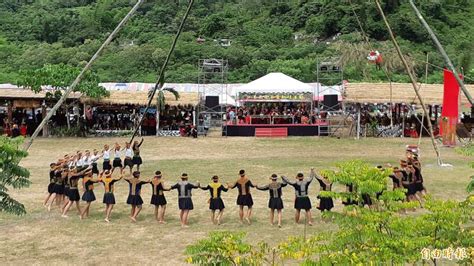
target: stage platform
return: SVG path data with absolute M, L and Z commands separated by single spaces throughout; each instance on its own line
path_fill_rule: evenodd
M 223 130 L 223 136 L 226 131 L 228 136 L 255 136 L 256 128 L 287 128 L 288 132 L 288 136 L 327 136 L 328 128 L 327 123 L 321 123 L 317 124 L 229 124 L 225 125 L 226 129 Z M 319 133 L 321 129 L 321 134 Z

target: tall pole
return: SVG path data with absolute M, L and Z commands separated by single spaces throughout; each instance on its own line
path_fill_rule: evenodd
M 414 3 L 413 0 L 409 0 L 410 4 L 412 8 L 415 12 L 418 18 L 422 24 L 428 32 L 431 38 L 435 44 L 438 50 L 441 54 L 444 59 L 445 62 L 449 68 L 453 73 L 455 77 L 466 97 L 471 105 L 473 105 L 473 101 L 472 97 L 466 87 L 464 83 L 460 77 L 451 61 L 446 52 L 433 31 L 432 30 Z
M 115 37 L 122 28 L 128 21 L 137 10 L 144 1 L 145 0 L 138 0 L 134 6 L 129 12 L 122 20 L 104 42 L 101 46 L 92 57 L 73 82 L 68 88 L 59 100 L 48 113 L 36 129 L 30 139 L 25 143 L 24 150 L 27 151 L 30 147 L 35 139 L 56 111 L 63 103 L 67 98 L 71 92 L 73 92 L 75 88 L 80 82 L 85 74 L 89 69 L 105 48 Z
M 170 60 L 172 54 L 174 50 L 178 39 L 180 35 L 193 5 L 194 0 L 190 0 L 186 11 L 182 19 L 172 43 L 164 62 L 160 70 L 157 81 L 153 89 L 148 98 L 148 101 L 143 113 L 143 114 L 139 120 L 139 126 L 135 128 L 132 136 L 129 142 L 131 143 L 137 134 L 142 124 L 154 97 L 156 92 L 162 89 L 164 85 L 165 75 L 165 71 L 167 67 Z
M 412 85 L 417 96 L 425 116 L 428 116 L 428 112 L 424 103 L 424 101 L 419 92 L 416 80 L 413 74 L 408 65 L 408 64 L 403 55 L 390 26 L 381 6 L 379 0 L 374 0 L 390 35 L 391 39 L 402 62 L 410 78 Z M 430 120 L 428 120 L 428 126 L 431 139 L 433 147 L 435 151 L 437 158 L 438 164 L 441 165 L 441 161 L 440 154 L 436 141 L 434 137 L 433 128 Z

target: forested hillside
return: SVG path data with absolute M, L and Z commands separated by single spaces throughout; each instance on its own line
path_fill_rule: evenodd
M 352 8 L 356 11 L 373 46 L 383 54 L 384 61 L 396 81 L 407 81 L 406 75 L 390 41 L 385 27 L 376 9 L 374 1 L 353 1 L 353 6 L 346 0 L 302 0 L 296 1 L 256 0 L 196 0 L 192 11 L 173 57 L 166 79 L 171 82 L 197 82 L 197 63 L 199 58 L 224 58 L 229 60 L 229 82 L 246 82 L 271 71 L 280 71 L 305 81 L 316 81 L 315 69 L 318 58 L 341 57 L 345 68 L 345 79 L 352 81 L 386 81 L 384 73 L 368 63 L 366 57 L 371 48 L 365 43 Z M 45 64 L 55 64 L 64 63 L 79 67 L 85 63 L 136 1 L 126 0 L 2 0 L 0 4 L 0 83 L 14 83 L 18 77 L 19 71 L 41 67 Z M 129 82 L 133 81 L 153 82 L 164 58 L 186 7 L 187 0 L 148 0 L 93 67 L 103 81 Z M 428 1 L 416 1 L 426 18 L 437 34 L 456 65 L 464 67 L 468 82 L 474 82 L 469 78 L 474 76 L 474 0 L 432 0 Z M 401 0 L 383 0 L 385 10 L 404 51 L 408 56 L 419 78 L 423 80 L 425 52 L 429 53 L 431 63 L 442 66 L 443 62 L 434 47 L 426 32 L 415 16 L 407 1 Z M 442 72 L 431 66 L 428 82 L 442 82 Z M 224 47 L 213 40 L 229 39 L 232 45 Z

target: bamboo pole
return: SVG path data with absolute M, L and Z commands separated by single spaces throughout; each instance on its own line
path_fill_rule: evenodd
M 428 116 L 428 112 L 424 103 L 424 101 L 418 89 L 417 83 L 415 78 L 413 74 L 408 65 L 408 64 L 403 55 L 396 39 L 381 6 L 379 0 L 375 0 L 376 5 L 381 15 L 389 33 L 392 41 L 403 64 L 410 78 L 412 85 L 417 96 L 425 116 Z M 438 165 L 442 165 L 440 153 L 436 141 L 434 137 L 433 128 L 430 120 L 428 120 L 428 125 L 431 141 L 435 152 L 437 157 Z
M 52 116 L 68 97 L 70 93 L 74 91 L 75 87 L 80 83 L 85 74 L 90 68 L 94 62 L 105 48 L 115 37 L 122 28 L 128 21 L 138 9 L 145 0 L 138 0 L 137 2 L 129 12 L 122 20 L 104 42 L 101 46 L 92 57 L 73 82 L 68 88 L 59 100 L 48 113 L 39 125 L 29 140 L 25 143 L 24 150 L 28 152 L 28 150 L 39 133 L 51 118 Z
M 415 12 L 418 18 L 422 24 L 428 32 L 431 38 L 435 44 L 438 50 L 441 54 L 444 59 L 445 62 L 449 68 L 453 73 L 455 77 L 466 97 L 471 105 L 473 104 L 473 100 L 472 97 L 466 87 L 464 83 L 457 72 L 452 62 L 441 44 L 435 34 L 422 15 L 414 3 L 413 0 L 409 0 L 410 4 L 412 8 Z
M 162 89 L 164 85 L 164 77 L 167 66 L 171 56 L 175 48 L 178 39 L 180 35 L 189 14 L 195 0 L 190 0 L 185 14 L 180 24 L 174 39 L 166 58 L 160 70 L 157 81 L 152 92 L 149 96 L 147 104 L 143 114 L 140 119 L 138 125 L 135 129 L 131 138 L 129 142 L 131 143 L 138 132 L 138 130 L 142 124 L 156 92 L 157 91 Z

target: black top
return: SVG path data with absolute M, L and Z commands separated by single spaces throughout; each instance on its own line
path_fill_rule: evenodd
M 314 176 L 314 174 L 311 174 L 309 178 L 306 178 L 302 180 L 298 180 L 294 182 L 290 181 L 287 177 L 283 176 L 282 178 L 284 182 L 294 187 L 295 191 L 296 197 L 307 197 L 308 195 L 308 190 L 309 186 L 313 180 Z
M 205 187 L 201 187 L 201 189 L 206 190 L 210 190 L 211 199 L 212 198 L 219 198 L 221 197 L 221 193 L 222 191 L 227 192 L 228 190 L 228 189 L 224 187 L 221 183 L 217 182 L 212 182 Z
M 105 193 L 113 193 L 114 191 L 114 183 L 120 180 L 121 179 L 114 179 L 111 177 L 104 177 L 106 178 L 101 178 L 99 182 L 103 183 L 105 191 Z
M 56 182 L 55 175 L 55 170 L 50 170 L 49 175 L 50 183 L 54 183 Z
M 318 181 L 320 185 L 321 189 L 321 190 L 326 191 L 331 191 L 332 185 L 332 183 L 329 184 L 329 185 L 324 182 L 321 178 L 317 177 L 316 178 Z
M 282 194 L 282 187 L 284 187 L 288 185 L 285 183 L 277 182 L 273 182 L 269 184 L 261 187 L 255 187 L 260 190 L 269 190 L 270 198 L 281 198 Z
M 199 186 L 192 184 L 187 181 L 180 181 L 171 187 L 171 189 L 177 189 L 178 191 L 178 197 L 181 198 L 188 198 L 192 196 L 191 191 L 192 189 L 199 188 Z
M 70 188 L 77 188 L 78 186 L 78 182 L 80 177 L 81 179 L 82 175 L 71 175 L 73 176 L 69 177 L 69 184 Z
M 246 195 L 250 194 L 250 187 L 255 187 L 249 179 L 245 178 L 240 178 L 231 186 L 228 187 L 232 189 L 236 187 L 238 188 L 239 195 Z
M 393 185 L 396 189 L 397 188 L 401 186 L 401 182 L 400 179 L 399 179 L 393 174 L 392 174 L 388 176 L 392 179 Z
M 139 179 L 134 178 L 132 179 L 125 179 L 129 184 L 129 195 L 135 196 L 136 195 L 140 195 L 142 185 L 147 183 L 149 182 L 139 180 Z
M 154 180 L 150 183 L 152 187 L 152 195 L 163 195 L 163 191 L 165 191 L 163 184 L 164 183 L 160 180 L 158 181 Z

